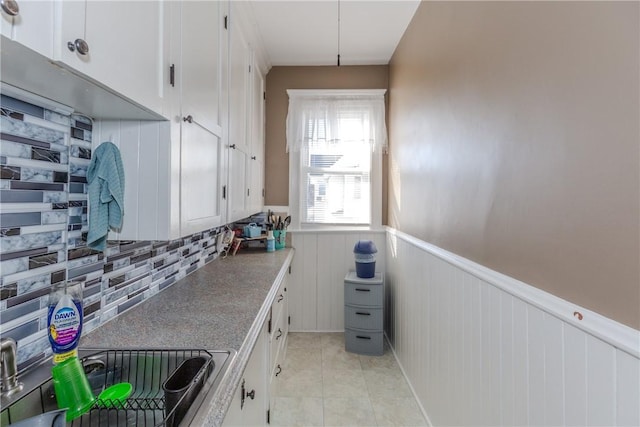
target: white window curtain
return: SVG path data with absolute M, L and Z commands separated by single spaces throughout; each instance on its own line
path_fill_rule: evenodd
M 325 141 L 330 142 L 342 141 L 363 142 L 369 144 L 372 151 L 387 152 L 387 134 L 385 120 L 384 90 L 340 91 L 321 91 L 289 90 L 289 106 L 286 126 L 287 152 L 299 152 L 311 142 Z

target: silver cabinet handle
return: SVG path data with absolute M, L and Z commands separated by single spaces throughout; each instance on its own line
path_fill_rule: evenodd
M 82 39 L 78 38 L 73 42 L 68 42 L 67 45 L 68 49 L 72 52 L 77 51 L 81 55 L 87 55 L 89 52 L 89 47 L 87 43 L 87 42 Z
M 19 6 L 16 0 L 0 0 L 0 6 L 5 13 L 11 16 L 15 16 L 19 15 Z

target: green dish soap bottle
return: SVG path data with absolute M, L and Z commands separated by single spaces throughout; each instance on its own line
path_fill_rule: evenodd
M 54 354 L 53 361 L 55 365 L 66 360 L 77 356 L 77 349 L 82 331 L 83 320 L 82 297 L 82 283 L 73 281 L 71 282 L 64 281 L 52 286 L 49 297 L 48 316 L 48 336 Z

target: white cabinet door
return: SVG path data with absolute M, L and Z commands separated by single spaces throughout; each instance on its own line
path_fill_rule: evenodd
M 249 151 L 248 131 L 249 115 L 248 107 L 250 99 L 249 95 L 250 75 L 250 49 L 243 35 L 239 25 L 233 19 L 229 22 L 231 26 L 230 41 L 229 63 L 230 68 L 229 75 L 229 143 L 246 152 Z
M 181 62 L 175 66 L 181 94 L 181 115 L 183 119 L 181 127 L 181 217 L 181 234 L 184 235 L 221 225 L 222 219 L 221 211 L 222 171 L 222 128 L 220 124 L 221 78 L 221 44 L 222 18 L 220 14 L 220 2 L 197 2 L 187 1 L 181 3 Z
M 17 15 L 11 16 L 4 11 L 0 12 L 1 18 L 2 35 L 11 39 L 49 58 L 53 56 L 54 12 L 54 0 L 19 0 L 17 3 L 19 7 L 19 11 Z
M 221 225 L 220 193 L 220 178 L 221 142 L 220 138 L 194 123 L 183 123 L 182 128 L 182 145 L 181 190 L 182 194 L 181 201 L 181 235 L 186 235 Z
M 251 73 L 252 84 L 251 87 L 251 148 L 251 152 L 249 166 L 249 210 L 251 214 L 262 210 L 264 205 L 264 131 L 264 79 L 258 67 L 254 66 Z
M 229 148 L 229 166 L 228 199 L 229 212 L 228 221 L 231 222 L 246 217 L 248 209 L 248 197 L 247 168 L 249 160 L 249 154 L 240 148 Z
M 164 3 L 157 1 L 71 1 L 57 0 L 54 46 L 54 59 L 83 74 L 112 90 L 156 112 L 162 112 L 162 91 L 164 76 L 164 70 L 162 66 L 163 18 Z M 83 40 L 88 48 L 88 52 L 83 53 Z
M 181 63 L 177 70 L 182 90 L 182 117 L 191 116 L 198 124 L 220 137 L 222 132 L 220 117 L 222 62 L 221 30 L 222 30 L 220 11 L 221 6 L 220 2 L 202 2 L 186 1 L 182 2 Z
M 262 331 L 256 343 L 246 367 L 240 384 L 225 418 L 223 425 L 227 427 L 238 426 L 265 426 L 267 423 L 267 410 L 269 402 L 269 390 L 267 384 L 268 380 L 267 365 L 267 348 L 268 340 L 267 323 L 263 325 Z
M 13 27 L 13 23 L 14 17 L 6 13 L 0 9 L 0 34 L 8 39 L 12 39 Z
M 248 204 L 249 177 L 248 172 L 250 157 L 249 134 L 249 112 L 248 108 L 250 100 L 249 96 L 250 74 L 250 50 L 239 24 L 232 18 L 230 22 L 229 79 L 229 122 L 228 143 L 229 173 L 228 190 L 229 194 L 228 205 L 228 221 L 238 220 L 249 215 Z

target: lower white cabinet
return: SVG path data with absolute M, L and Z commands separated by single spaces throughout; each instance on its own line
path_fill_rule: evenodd
M 271 415 L 272 399 L 277 382 L 273 381 L 283 372 L 289 324 L 288 304 L 289 282 L 289 273 L 287 273 L 279 283 L 277 293 L 246 367 L 242 378 L 226 416 L 223 425 L 227 427 L 236 426 L 264 426 L 268 424 Z
M 269 335 L 268 330 L 268 320 L 263 325 L 262 330 L 247 364 L 242 378 L 226 416 L 223 425 L 228 427 L 237 426 L 265 426 L 267 423 L 267 413 L 269 401 L 269 393 L 267 385 L 267 364 Z

